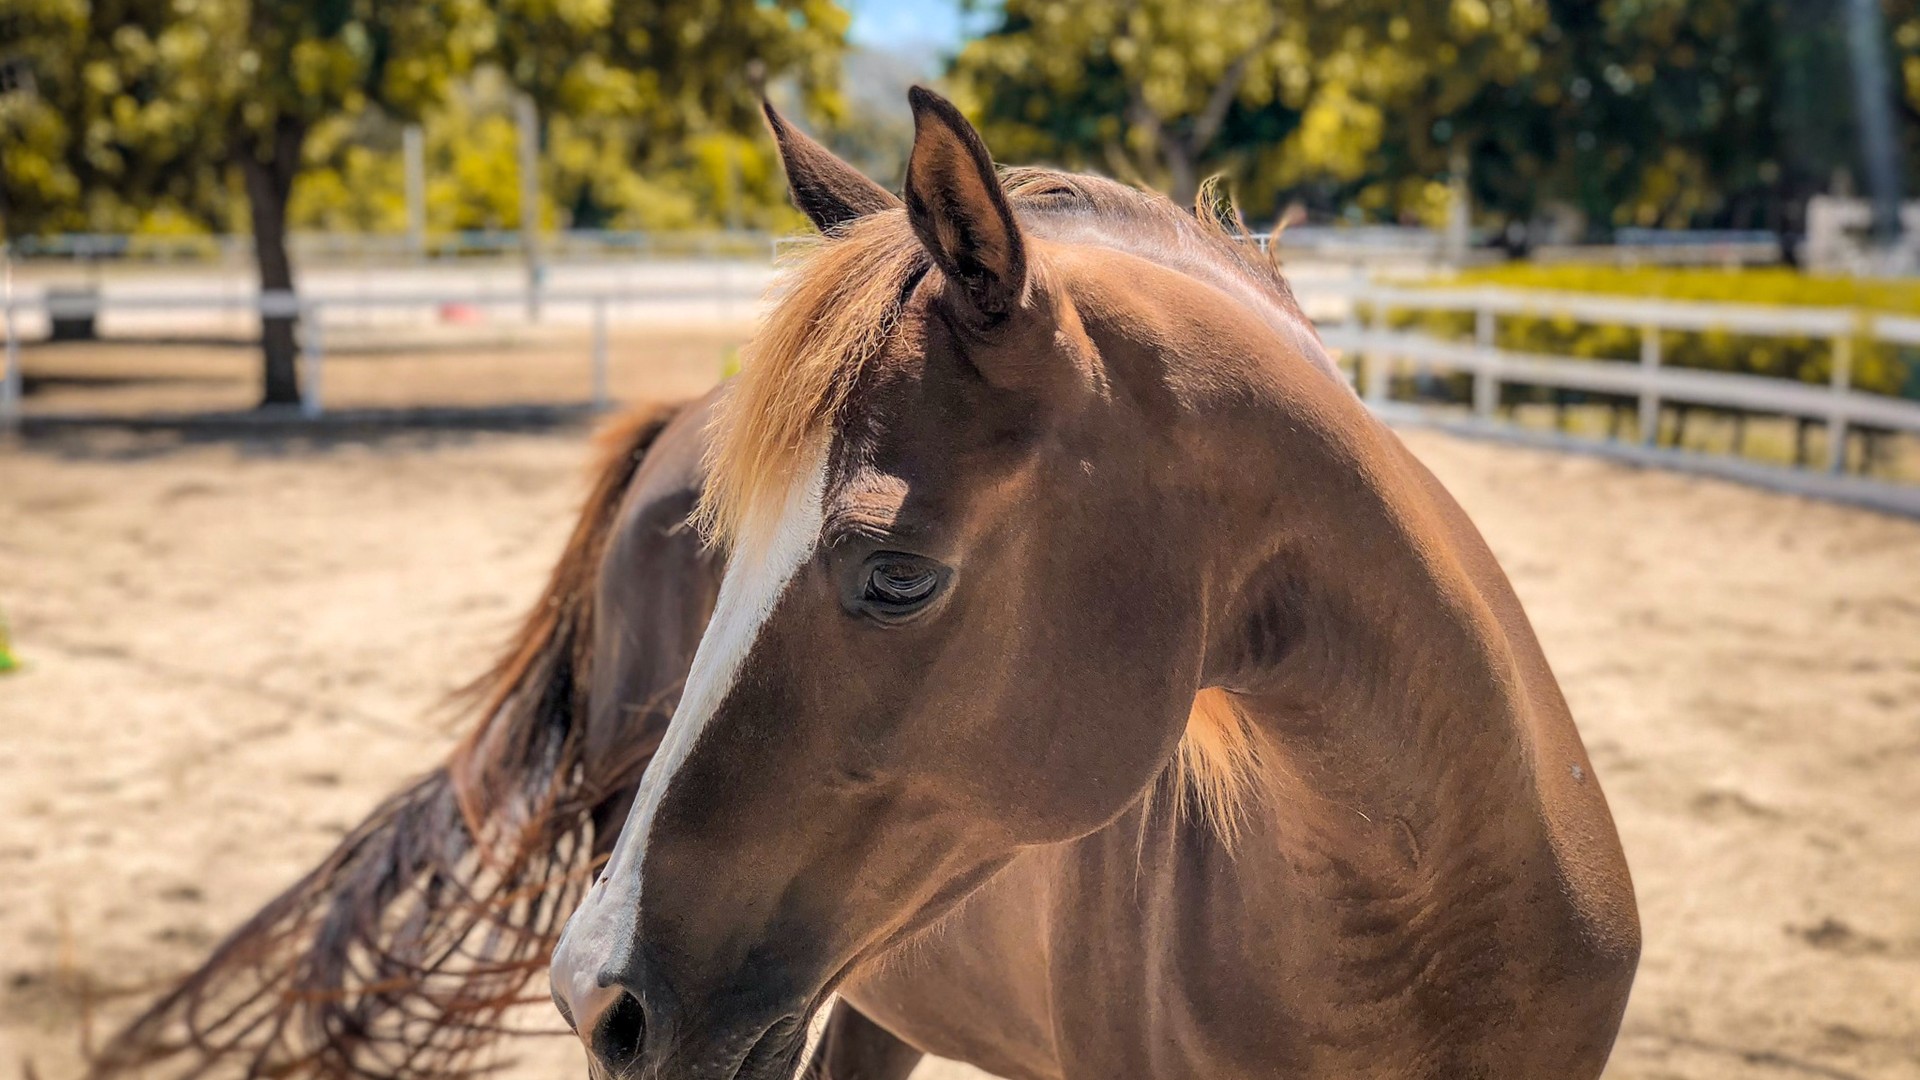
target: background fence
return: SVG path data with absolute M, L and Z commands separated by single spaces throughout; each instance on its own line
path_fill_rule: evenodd
M 1495 288 L 1422 288 L 1378 283 L 1341 269 L 1297 274 L 1296 290 L 1368 404 L 1393 419 L 1728 477 L 1920 516 L 1920 485 L 1848 472 L 1850 445 L 1866 442 L 1861 472 L 1872 464 L 1871 439 L 1920 435 L 1920 401 L 1863 390 L 1854 379 L 1858 353 L 1879 343 L 1920 348 L 1920 319 L 1848 309 L 1670 302 Z M 16 288 L 6 303 L 6 377 L 0 384 L 0 421 L 13 428 L 22 420 L 21 339 L 45 334 L 55 320 L 95 319 L 108 334 L 130 327 L 220 326 L 244 334 L 260 313 L 300 317 L 305 416 L 326 415 L 328 349 L 337 336 L 375 333 L 472 314 L 586 328 L 584 366 L 592 405 L 607 405 L 610 326 L 689 319 L 744 323 L 755 310 L 773 272 L 762 258 L 664 260 L 616 269 L 594 264 L 563 266 L 536 288 L 521 268 L 505 265 L 435 275 L 420 269 L 376 272 L 314 283 L 300 296 L 186 281 L 67 290 L 38 286 Z M 1824 385 L 1740 372 L 1689 369 L 1670 365 L 1663 342 L 1675 332 L 1826 340 L 1831 359 Z M 1803 452 L 1810 426 L 1825 439 L 1818 462 L 1802 452 L 1790 466 L 1662 444 L 1662 412 L 1689 408 L 1737 417 L 1779 417 L 1794 422 Z M 1496 333 L 1502 319 L 1539 318 L 1638 329 L 1638 360 L 1629 362 L 1502 348 Z M 1568 403 L 1603 406 L 1614 414 L 1607 438 L 1589 438 L 1524 423 L 1513 401 L 1515 387 L 1548 391 L 1563 412 Z M 1445 313 L 1472 325 L 1471 335 L 1455 337 L 1407 319 L 1409 313 Z M 1465 381 L 1464 402 L 1435 381 L 1443 374 Z
M 1855 362 L 1861 350 L 1877 344 L 1920 347 L 1920 319 L 1848 309 L 1670 302 L 1504 289 L 1422 289 L 1365 284 L 1348 291 L 1346 317 L 1320 326 L 1326 344 L 1353 358 L 1350 369 L 1367 403 L 1392 417 L 1564 448 L 1595 451 L 1642 463 L 1713 473 L 1804 494 L 1841 499 L 1908 514 L 1920 514 L 1920 487 L 1867 476 L 1846 476 L 1849 445 L 1861 438 L 1920 435 L 1920 401 L 1862 390 L 1854 384 Z M 1809 421 L 1824 428 L 1825 461 L 1809 468 L 1802 455 L 1791 468 L 1661 445 L 1661 411 L 1668 406 L 1717 410 L 1739 417 L 1774 416 L 1795 420 L 1803 448 Z M 1665 362 L 1663 337 L 1670 332 L 1725 333 L 1758 338 L 1825 338 L 1830 356 L 1826 385 L 1754 374 L 1675 368 Z M 1589 439 L 1526 428 L 1500 416 L 1503 389 L 1514 385 L 1594 396 L 1611 409 L 1630 404 L 1637 437 L 1621 439 L 1617 422 L 1606 439 Z M 1496 345 L 1498 320 L 1513 317 L 1544 317 L 1578 323 L 1636 328 L 1641 341 L 1637 363 L 1520 351 Z M 1424 375 L 1436 371 L 1463 373 L 1471 379 L 1470 405 L 1464 417 L 1395 400 L 1396 374 Z M 1403 312 L 1470 313 L 1474 332 L 1469 340 L 1392 328 L 1393 314 Z M 1862 471 L 1871 463 L 1871 452 L 1863 452 Z

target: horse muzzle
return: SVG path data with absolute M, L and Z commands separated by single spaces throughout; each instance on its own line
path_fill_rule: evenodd
M 810 1048 L 809 1019 L 826 1011 L 767 1008 L 771 1003 L 756 993 L 750 1006 L 732 993 L 721 998 L 740 1004 L 730 1009 L 708 999 L 683 1012 L 677 998 L 656 987 L 651 993 L 638 963 L 609 958 L 633 957 L 635 949 L 605 949 L 590 926 L 580 926 L 578 914 L 555 950 L 550 967 L 552 1001 L 587 1049 L 591 1077 L 601 1080 L 791 1080 Z

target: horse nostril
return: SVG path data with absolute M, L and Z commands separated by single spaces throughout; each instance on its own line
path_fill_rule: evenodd
M 644 1045 L 645 1024 L 640 1003 L 634 995 L 623 991 L 604 1013 L 591 1036 L 592 1054 L 612 1073 L 617 1075 L 638 1058 Z

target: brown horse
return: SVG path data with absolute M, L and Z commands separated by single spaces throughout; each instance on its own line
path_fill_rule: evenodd
M 103 1065 L 236 1062 L 254 1072 L 436 1076 L 475 1061 L 597 856 L 610 855 L 552 953 L 552 995 L 603 1077 L 783 1079 L 812 1064 L 833 1080 L 898 1080 L 928 1051 L 1016 1078 L 1301 1076 L 1597 1076 L 1610 1050 L 1638 958 L 1631 884 L 1607 808 L 1558 688 L 1505 577 L 1460 509 L 1342 382 L 1274 266 L 1203 215 L 1100 179 L 1031 169 L 997 175 L 978 136 L 947 102 L 918 90 L 905 204 L 769 114 L 797 202 L 828 235 L 779 297 L 739 379 L 708 401 L 626 425 L 553 584 L 516 648 L 485 683 L 484 722 L 451 763 L 389 807 L 116 1042 Z

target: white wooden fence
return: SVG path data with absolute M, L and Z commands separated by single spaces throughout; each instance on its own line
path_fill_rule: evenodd
M 1327 345 L 1357 356 L 1358 387 L 1369 404 L 1394 418 L 1612 456 L 1637 462 L 1719 474 L 1776 488 L 1920 515 L 1920 487 L 1843 475 L 1849 428 L 1859 426 L 1920 436 L 1920 401 L 1855 390 L 1852 379 L 1857 342 L 1920 346 L 1920 319 L 1850 309 L 1677 302 L 1527 290 L 1399 288 L 1362 284 L 1345 291 L 1351 301 L 1346 320 L 1321 325 Z M 1827 458 L 1825 472 L 1713 456 L 1657 445 L 1662 402 L 1821 420 L 1826 428 Z M 1830 381 L 1824 386 L 1757 375 L 1671 368 L 1663 365 L 1662 331 L 1720 331 L 1753 337 L 1827 338 L 1832 358 Z M 1497 419 L 1501 384 L 1512 383 L 1637 398 L 1640 440 L 1631 444 L 1521 430 Z M 1495 343 L 1498 317 L 1531 316 L 1637 328 L 1641 339 L 1638 363 L 1528 353 L 1499 348 Z M 1441 418 L 1388 400 L 1394 367 L 1405 361 L 1426 369 L 1465 372 L 1473 377 L 1471 420 Z M 1455 340 L 1387 328 L 1387 315 L 1397 310 L 1473 313 L 1474 340 Z
M 1429 366 L 1469 372 L 1475 376 L 1475 412 L 1491 417 L 1501 381 L 1639 397 L 1642 440 L 1652 442 L 1659 403 L 1667 400 L 1763 413 L 1826 418 L 1831 436 L 1829 468 L 1840 469 L 1839 449 L 1850 423 L 1920 433 L 1920 402 L 1853 390 L 1851 379 L 1856 340 L 1920 346 L 1920 319 L 1840 309 L 1667 302 L 1515 290 L 1373 289 L 1356 292 L 1355 307 L 1373 311 L 1373 323 L 1323 326 L 1323 336 L 1336 348 L 1355 348 L 1371 357 L 1404 357 Z M 1663 367 L 1661 331 L 1722 331 L 1756 337 L 1826 338 L 1832 351 L 1832 375 L 1827 387 L 1763 376 Z M 1501 350 L 1494 345 L 1495 318 L 1515 315 L 1572 319 L 1582 323 L 1636 327 L 1642 338 L 1638 365 Z M 1477 336 L 1469 343 L 1383 329 L 1383 315 L 1390 310 L 1474 312 Z M 1370 401 L 1383 400 L 1388 365 L 1371 364 L 1361 387 Z
M 1393 287 L 1366 282 L 1320 280 L 1299 289 L 1309 309 L 1333 314 L 1320 327 L 1327 345 L 1356 359 L 1357 387 L 1370 406 L 1399 422 L 1432 424 L 1466 432 L 1612 456 L 1640 463 L 1717 474 L 1793 492 L 1848 501 L 1920 517 L 1920 487 L 1843 474 L 1848 429 L 1857 425 L 1920 436 L 1920 402 L 1860 391 L 1852 386 L 1853 351 L 1861 340 L 1920 346 L 1920 319 L 1843 309 L 1690 303 L 1521 290 Z M 291 294 L 72 298 L 21 295 L 6 302 L 5 378 L 0 383 L 0 429 L 20 421 L 20 371 L 16 311 L 27 310 L 54 316 L 141 309 L 254 311 L 301 318 L 303 411 L 312 418 L 325 413 L 326 312 L 331 310 L 517 306 L 535 303 L 523 293 L 398 290 L 375 294 L 297 297 Z M 1828 457 L 1825 470 L 1780 466 L 1656 445 L 1663 401 L 1818 420 L 1826 426 Z M 1832 377 L 1825 387 L 1761 376 L 1664 367 L 1661 332 L 1714 330 L 1753 336 L 1822 337 L 1832 342 Z M 1575 438 L 1525 429 L 1498 419 L 1500 388 L 1505 382 L 1637 398 L 1640 439 L 1634 443 Z M 1497 347 L 1495 329 L 1500 316 L 1540 316 L 1638 328 L 1642 340 L 1638 363 L 1524 353 Z M 608 323 L 628 305 L 661 300 L 661 290 L 553 289 L 538 294 L 539 308 L 586 310 L 591 326 L 588 360 L 594 404 L 607 403 Z M 1424 369 L 1467 373 L 1473 379 L 1472 412 L 1464 418 L 1393 402 L 1388 396 L 1393 371 L 1407 362 Z M 1474 340 L 1452 340 L 1387 327 L 1388 311 L 1472 312 L 1476 330 Z M 709 295 L 713 285 L 688 282 L 685 294 L 667 288 L 664 295 Z
M 732 275 L 726 266 L 708 264 L 694 279 L 639 288 L 561 288 L 537 290 L 456 290 L 410 289 L 301 296 L 291 292 L 180 294 L 11 294 L 4 300 L 5 376 L 0 381 L 0 434 L 17 428 L 22 418 L 22 379 L 18 325 L 20 314 L 30 312 L 47 320 L 89 318 L 115 312 L 238 314 L 297 318 L 300 326 L 302 413 L 313 420 L 326 411 L 327 316 L 328 312 L 435 311 L 454 306 L 479 309 L 522 309 L 547 313 L 586 312 L 590 325 L 591 404 L 599 408 L 611 403 L 608 382 L 609 325 L 615 313 L 663 303 L 706 303 L 727 319 L 750 312 L 758 295 L 758 279 L 754 274 Z

